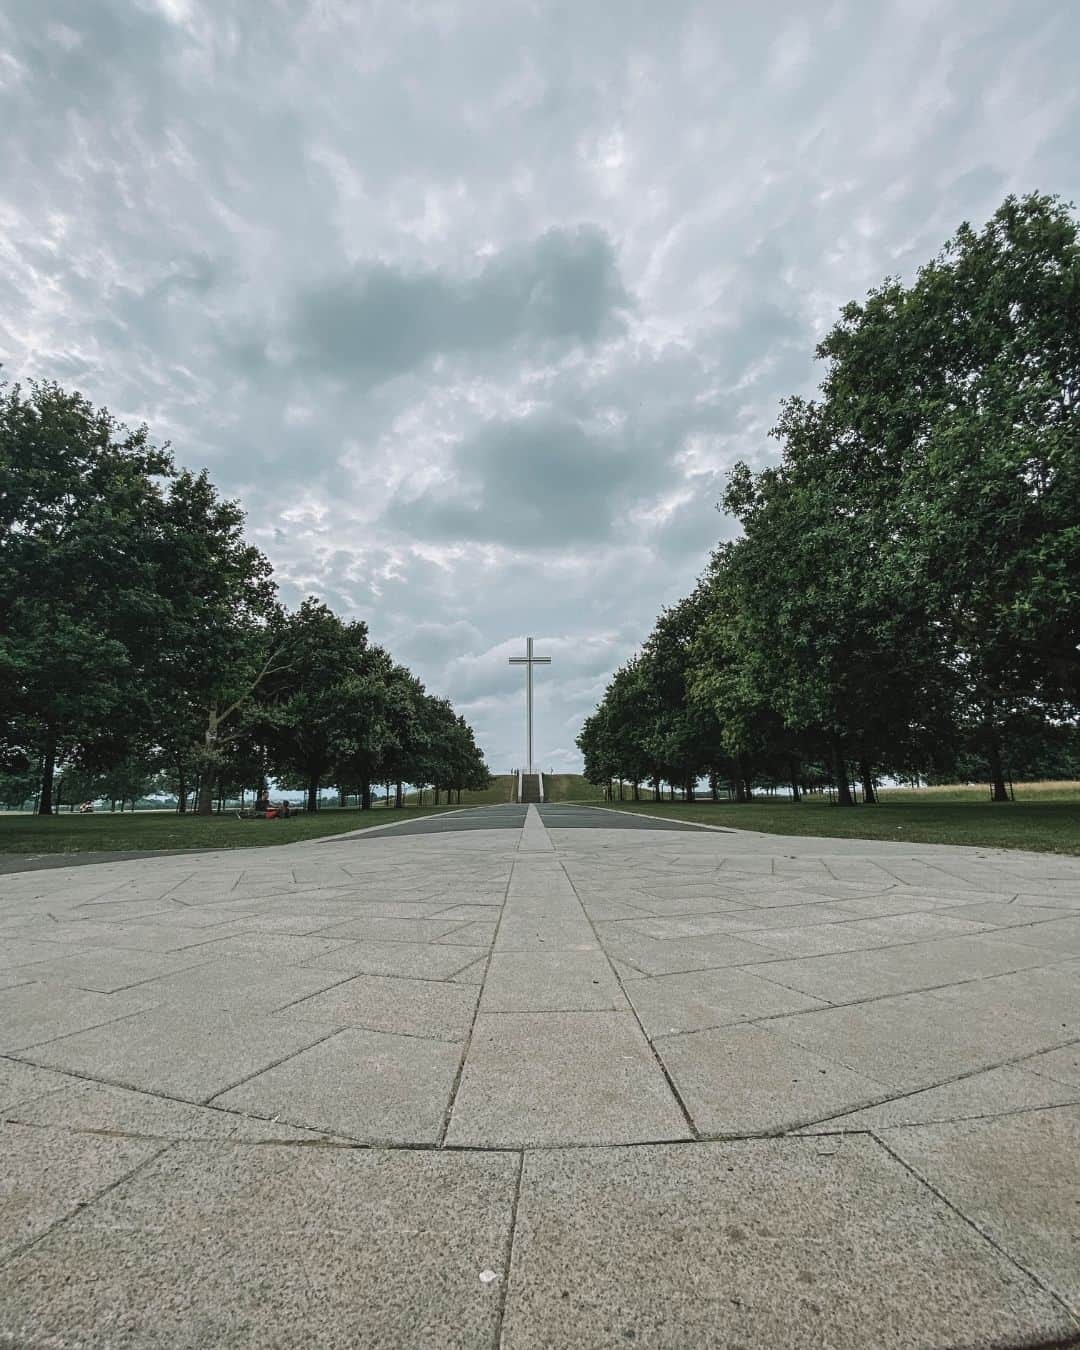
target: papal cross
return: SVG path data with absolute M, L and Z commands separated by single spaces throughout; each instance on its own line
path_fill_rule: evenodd
M 541 664 L 551 664 L 551 657 L 533 655 L 533 638 L 529 636 L 526 640 L 526 656 L 509 658 L 509 664 L 525 664 L 527 674 L 526 684 L 527 704 L 527 773 L 531 775 L 535 772 L 533 764 L 533 666 Z

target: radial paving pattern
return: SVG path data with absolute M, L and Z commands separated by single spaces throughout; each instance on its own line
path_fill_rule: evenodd
M 0 1083 L 5 1163 L 0 1180 L 0 1344 L 499 1346 L 1006 1346 L 1067 1339 L 1080 1330 L 1080 861 L 1049 856 L 653 827 L 641 818 L 555 806 L 477 810 L 322 843 L 15 874 L 0 878 Z

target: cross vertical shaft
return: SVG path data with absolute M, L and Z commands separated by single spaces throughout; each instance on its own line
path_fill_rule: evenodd
M 526 666 L 527 741 L 527 773 L 531 775 L 535 772 L 534 766 L 533 707 L 533 665 L 552 663 L 550 657 L 539 657 L 534 655 L 534 638 L 526 637 L 526 656 L 509 658 L 509 664 L 522 664 Z
M 527 751 L 528 773 L 533 774 L 533 638 L 528 636 L 526 646 L 527 696 Z

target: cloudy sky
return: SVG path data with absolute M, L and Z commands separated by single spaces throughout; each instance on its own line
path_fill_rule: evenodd
M 576 768 L 575 736 L 610 675 L 647 633 L 659 608 L 684 594 L 731 523 L 715 511 L 732 460 L 766 461 L 779 397 L 817 384 L 813 347 L 842 304 L 889 274 L 911 275 L 964 218 L 981 223 L 1007 193 L 1040 189 L 1076 199 L 1080 135 L 1075 68 L 1080 9 L 1066 0 L 856 0 L 694 4 L 663 0 L 0 0 L 0 356 L 7 378 L 54 377 L 151 432 L 246 505 L 250 535 L 273 560 L 287 602 L 313 592 L 371 632 L 469 718 L 497 772 L 522 760 L 523 675 L 505 664 L 530 632 L 555 663 L 538 676 L 538 751 L 544 768 Z

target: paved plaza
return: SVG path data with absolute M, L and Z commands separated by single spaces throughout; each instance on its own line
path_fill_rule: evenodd
M 301 845 L 109 862 L 0 876 L 0 1345 L 24 1347 L 667 1347 L 1001 1347 L 1069 1344 L 1080 1330 L 1080 859 L 982 849 L 784 837 L 694 828 L 585 807 L 481 808 Z

